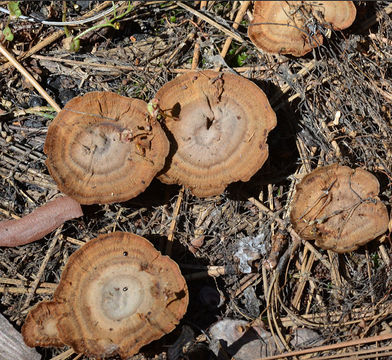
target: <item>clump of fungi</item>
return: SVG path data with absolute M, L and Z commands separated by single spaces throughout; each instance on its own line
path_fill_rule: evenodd
M 386 231 L 389 219 L 386 207 L 378 198 L 379 188 L 379 183 L 376 177 L 370 173 L 360 168 L 352 169 L 346 166 L 341 166 L 337 164 L 318 168 L 303 178 L 296 188 L 296 193 L 292 202 L 292 207 L 290 217 L 291 222 L 294 228 L 301 237 L 306 240 L 316 240 L 316 245 L 324 249 L 329 249 L 341 253 L 352 251 L 372 240 Z
M 78 353 L 101 358 L 117 354 L 124 359 L 136 354 L 141 347 L 173 330 L 186 311 L 188 303 L 188 292 L 186 283 L 176 263 L 156 250 L 150 242 L 139 236 L 128 233 L 115 232 L 93 239 L 70 256 L 52 300 L 39 303 L 30 311 L 22 328 L 22 334 L 27 345 L 32 346 L 58 346 L 69 345 Z
M 190 72 L 171 81 L 160 89 L 150 107 L 142 100 L 124 97 L 111 92 L 93 92 L 73 98 L 66 104 L 49 126 L 44 148 L 47 157 L 46 164 L 60 191 L 67 195 L 20 220 L 0 223 L 0 246 L 16 246 L 34 241 L 44 236 L 65 221 L 83 215 L 79 204 L 105 204 L 125 201 L 135 197 L 145 190 L 160 170 L 159 178 L 163 183 L 185 185 L 197 196 L 203 197 L 220 194 L 230 182 L 247 181 L 263 164 L 268 157 L 267 134 L 276 126 L 276 116 L 262 90 L 245 78 L 236 75 L 208 70 L 197 72 Z M 162 128 L 158 119 L 162 119 L 167 133 Z
M 149 111 L 146 103 L 140 100 L 127 98 L 108 92 L 94 92 L 75 98 L 68 102 L 49 127 L 44 149 L 47 156 L 46 165 L 61 191 L 83 204 L 110 203 L 128 200 L 145 190 L 155 175 L 160 171 L 159 179 L 164 183 L 185 185 L 197 196 L 203 197 L 220 194 L 230 182 L 247 181 L 263 164 L 268 156 L 267 135 L 276 125 L 276 116 L 262 90 L 249 80 L 236 75 L 208 70 L 187 73 L 167 83 L 158 91 Z M 166 133 L 161 128 L 157 115 L 161 114 Z
M 323 36 L 320 30 L 320 26 L 325 29 L 342 30 L 348 28 L 354 22 L 356 15 L 356 8 L 352 1 L 255 1 L 254 6 L 253 19 L 248 29 L 248 35 L 252 42 L 259 48 L 269 53 L 290 54 L 297 56 L 302 56 L 323 43 Z
M 276 116 L 262 90 L 249 80 L 233 74 L 207 70 L 186 73 L 165 84 L 157 93 L 155 97 L 164 116 L 164 125 L 171 143 L 171 150 L 165 166 L 159 177 L 162 182 L 170 184 L 181 184 L 190 189 L 193 194 L 200 197 L 206 197 L 222 193 L 228 184 L 237 181 L 248 181 L 264 163 L 268 156 L 267 134 L 276 126 Z
M 124 97 L 110 92 L 93 92 L 71 99 L 49 126 L 44 148 L 47 157 L 46 164 L 51 175 L 62 192 L 68 195 L 82 204 L 109 203 L 125 201 L 136 196 L 145 190 L 157 173 L 164 165 L 169 149 L 169 143 L 158 121 L 150 116 L 147 110 L 147 103 L 141 100 Z

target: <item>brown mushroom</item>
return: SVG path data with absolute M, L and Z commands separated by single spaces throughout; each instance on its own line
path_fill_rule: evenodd
M 171 184 L 176 183 L 184 185 L 190 189 L 194 195 L 201 197 L 216 195 L 222 193 L 227 185 L 236 181 L 248 181 L 255 172 L 260 169 L 268 156 L 267 135 L 276 125 L 276 116 L 262 90 L 250 81 L 237 75 L 206 70 L 198 72 L 190 72 L 180 76 L 165 84 L 156 94 L 159 106 L 165 115 L 165 124 L 168 136 L 171 141 L 171 151 L 164 169 L 159 178 L 162 182 Z
M 178 265 L 167 256 L 162 256 L 148 240 L 133 234 L 117 232 L 106 235 L 102 235 L 90 241 L 71 256 L 62 274 L 60 282 L 55 292 L 53 301 L 43 301 L 30 311 L 21 330 L 25 341 L 30 346 L 43 346 L 63 344 L 70 345 L 78 353 L 100 358 L 117 354 L 125 359 L 138 352 L 141 347 L 173 330 L 186 311 L 188 303 L 188 292 L 186 283 L 180 272 Z M 42 340 L 42 328 L 49 339 Z
M 141 100 L 128 98 L 109 92 L 92 92 L 83 96 L 77 97 L 68 102 L 49 127 L 44 149 L 48 157 L 46 163 L 50 173 L 56 182 L 60 190 L 82 204 L 109 203 L 124 201 L 132 198 L 144 191 L 158 171 L 162 168 L 169 150 L 169 144 L 165 134 L 157 121 L 151 118 L 147 111 L 147 104 Z
M 26 344 L 31 347 L 39 346 L 46 347 L 52 346 L 53 347 L 61 347 L 65 345 L 60 339 L 57 326 L 58 320 L 62 315 L 62 311 L 57 302 L 53 301 L 45 301 L 38 304 L 29 312 L 28 319 L 25 323 L 22 329 L 22 334 Z
M 323 37 L 317 27 L 318 23 L 325 28 L 331 28 L 335 30 L 342 30 L 350 26 L 356 18 L 356 8 L 352 1 L 256 1 L 254 4 L 254 17 L 248 29 L 248 35 L 252 42 L 259 48 L 270 53 L 291 54 L 295 56 L 302 56 L 323 43 Z
M 290 217 L 293 227 L 304 240 L 316 240 L 316 244 L 324 249 L 329 249 L 340 253 L 352 251 L 372 240 L 386 231 L 389 219 L 387 209 L 377 196 L 379 192 L 379 184 L 377 178 L 370 173 L 360 168 L 354 169 L 334 164 L 319 168 L 306 175 L 296 187 L 296 193 L 293 200 Z

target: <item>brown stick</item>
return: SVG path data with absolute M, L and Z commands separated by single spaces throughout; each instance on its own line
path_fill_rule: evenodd
M 38 240 L 58 227 L 66 221 L 83 215 L 83 213 L 79 203 L 69 197 L 66 196 L 58 198 L 38 208 L 31 213 L 17 220 L 5 220 L 0 223 L 0 246 L 4 246 L 13 247 L 26 244 Z
M 317 352 L 324 352 L 333 350 L 345 347 L 360 345 L 371 342 L 376 342 L 381 341 L 388 340 L 392 338 L 392 333 L 385 333 L 387 334 L 370 337 L 363 339 L 357 339 L 349 341 L 342 342 L 335 344 L 316 347 L 295 351 L 283 353 L 279 355 L 270 356 L 257 359 L 260 360 L 272 360 L 295 356 L 300 355 L 309 354 L 313 354 Z M 378 356 L 383 356 L 383 353 Z
M 28 71 L 18 62 L 10 52 L 8 52 L 6 48 L 0 43 L 0 53 L 10 61 L 15 68 L 25 77 L 42 96 L 55 110 L 56 111 L 60 113 L 61 109 L 57 104 L 42 87 Z
M 174 239 L 174 233 L 181 204 L 183 199 L 184 191 L 184 186 L 182 186 L 179 193 L 173 214 L 173 217 L 170 226 L 166 245 L 166 249 L 165 254 L 171 257 L 171 253 Z
M 234 21 L 233 26 L 234 29 L 238 29 L 239 26 L 245 14 L 248 7 L 249 7 L 250 1 L 243 1 L 242 3 L 241 1 L 241 6 Z M 226 55 L 230 47 L 232 41 L 232 37 L 228 37 L 225 42 L 220 54 L 222 54 L 221 55 L 223 59 Z

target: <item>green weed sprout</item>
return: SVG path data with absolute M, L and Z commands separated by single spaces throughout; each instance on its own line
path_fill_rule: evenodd
M 2 32 L 4 36 L 7 41 L 13 41 L 14 37 L 12 31 L 9 26 L 10 20 L 10 19 L 14 18 L 18 18 L 22 14 L 20 9 L 19 8 L 19 1 L 9 1 L 7 5 L 10 15 L 7 21 L 7 23 L 5 27 Z
M 128 6 L 126 11 L 122 13 L 117 15 L 116 13 L 116 9 L 114 5 L 114 2 L 112 2 L 114 8 L 113 11 L 113 18 L 108 20 L 105 16 L 105 22 L 101 24 L 95 25 L 87 29 L 79 34 L 73 38 L 70 46 L 70 50 L 76 52 L 79 50 L 80 46 L 80 38 L 92 31 L 96 30 L 100 28 L 108 27 L 112 27 L 116 30 L 119 30 L 120 26 L 119 20 L 123 18 L 131 12 L 133 8 L 131 1 L 128 1 Z

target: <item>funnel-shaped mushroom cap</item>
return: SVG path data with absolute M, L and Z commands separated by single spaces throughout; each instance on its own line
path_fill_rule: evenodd
M 208 70 L 199 72 L 190 72 L 178 77 L 164 85 L 156 94 L 160 108 L 166 116 L 165 123 L 171 144 L 171 152 L 163 171 L 159 178 L 163 182 L 172 184 L 176 183 L 184 185 L 190 189 L 194 195 L 202 197 L 220 194 L 228 184 L 237 181 L 248 181 L 255 172 L 261 168 L 268 156 L 267 135 L 276 125 L 276 116 L 262 90 L 249 80 L 236 75 Z
M 317 22 L 324 28 L 330 26 L 335 30 L 341 30 L 350 26 L 356 18 L 356 7 L 351 1 L 256 1 L 254 4 L 254 17 L 248 29 L 248 35 L 253 43 L 259 48 L 267 52 L 272 53 L 291 54 L 295 56 L 302 56 L 323 43 L 323 38 L 317 28 Z
M 385 232 L 389 222 L 387 209 L 377 196 L 379 192 L 379 183 L 375 176 L 360 168 L 354 169 L 334 164 L 319 168 L 306 175 L 296 187 L 296 193 L 293 200 L 290 217 L 293 227 L 304 240 L 316 240 L 316 244 L 324 249 L 329 249 L 340 253 L 352 251 Z
M 22 328 L 22 334 L 25 342 L 29 347 L 42 346 L 46 346 L 61 347 L 65 344 L 60 340 L 57 325 L 58 320 L 62 314 L 61 310 L 56 302 L 52 301 L 45 301 L 36 305 L 29 313 L 24 326 Z
M 167 256 L 163 256 L 145 239 L 136 235 L 118 232 L 94 238 L 71 256 L 62 274 L 60 283 L 55 292 L 53 301 L 56 305 L 56 325 L 61 343 L 72 346 L 76 352 L 100 358 L 118 353 L 122 358 L 126 358 L 138 352 L 141 347 L 173 330 L 186 311 L 188 303 L 188 292 L 186 283 L 180 272 L 178 265 Z M 29 314 L 23 327 L 23 333 L 26 343 L 34 345 L 38 343 L 37 335 L 26 330 L 32 327 L 31 322 L 38 317 L 37 312 L 46 309 L 47 302 L 43 302 Z
M 162 168 L 169 150 L 169 143 L 159 123 L 152 120 L 148 115 L 146 103 L 141 100 L 128 98 L 109 92 L 93 92 L 70 100 L 49 126 L 44 150 L 48 157 L 46 163 L 50 173 L 61 191 L 83 204 L 104 203 L 110 203 L 128 200 L 144 191 L 158 171 Z

